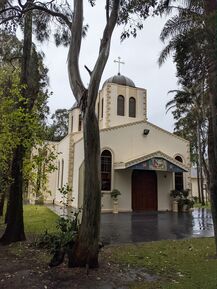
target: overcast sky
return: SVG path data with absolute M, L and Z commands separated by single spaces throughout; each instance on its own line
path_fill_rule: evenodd
M 151 17 L 144 22 L 144 29 L 139 32 L 136 39 L 132 38 L 128 39 L 121 43 L 120 40 L 120 34 L 123 28 L 118 27 L 113 35 L 110 56 L 102 78 L 101 86 L 106 79 L 118 73 L 117 65 L 113 61 L 119 57 L 126 63 L 121 66 L 121 74 L 125 75 L 133 80 L 136 86 L 147 89 L 148 113 L 148 120 L 153 123 L 165 129 L 173 131 L 173 119 L 170 113 L 165 113 L 165 105 L 172 96 L 168 95 L 168 91 L 177 88 L 177 83 L 175 67 L 170 58 L 160 69 L 157 62 L 158 57 L 163 46 L 159 39 L 160 32 L 166 20 L 158 17 L 153 18 Z M 67 57 L 68 49 L 60 47 L 56 48 L 52 40 L 43 45 L 39 45 L 46 55 L 45 62 L 49 69 L 50 88 L 53 93 L 49 101 L 49 105 L 52 113 L 59 108 L 70 108 L 75 101 L 69 85 L 67 70 Z M 87 72 L 83 67 L 86 65 L 92 70 L 99 50 L 99 45 L 104 25 L 104 1 L 97 1 L 98 5 L 92 9 L 85 0 L 85 17 L 84 22 L 89 24 L 88 36 L 83 40 L 80 61 L 82 76 L 84 84 L 88 84 L 89 76 Z

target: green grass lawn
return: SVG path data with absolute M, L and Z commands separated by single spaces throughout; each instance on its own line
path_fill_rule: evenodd
M 111 255 L 111 259 L 125 266 L 139 268 L 145 268 L 149 273 L 160 277 L 158 281 L 152 282 L 142 282 L 134 283 L 130 288 L 137 289 L 217 289 L 217 259 L 213 257 L 215 251 L 213 238 L 201 238 L 197 239 L 176 241 L 165 241 L 145 243 L 141 245 L 125 245 L 112 248 Z
M 56 231 L 56 223 L 58 216 L 46 207 L 45 206 L 25 205 L 24 206 L 24 220 L 25 232 L 27 235 L 31 234 L 35 235 L 39 235 L 43 233 L 47 230 L 48 230 L 48 232 L 52 233 Z M 0 218 L 0 229 L 3 228 L 3 218 Z
M 58 218 L 58 216 L 53 212 L 51 210 L 44 206 L 26 205 L 24 205 L 24 216 L 25 232 L 28 234 L 41 234 L 45 232 L 46 230 L 50 233 L 52 233 L 56 231 L 56 222 Z
M 210 202 L 206 203 L 205 205 L 201 205 L 201 203 L 196 203 L 194 204 L 194 208 L 204 208 L 211 209 L 211 205 Z

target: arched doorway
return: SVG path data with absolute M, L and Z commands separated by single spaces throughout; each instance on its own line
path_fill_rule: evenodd
M 134 170 L 132 174 L 132 209 L 135 211 L 142 211 L 140 210 L 149 211 L 155 211 L 158 209 L 157 186 L 157 176 L 155 171 L 139 170 Z

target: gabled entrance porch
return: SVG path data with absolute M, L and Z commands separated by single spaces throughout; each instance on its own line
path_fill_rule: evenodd
M 171 211 L 170 192 L 174 187 L 174 173 L 182 173 L 188 171 L 188 168 L 183 164 L 161 152 L 156 152 L 136 159 L 120 163 L 114 165 L 116 183 L 115 185 L 119 190 L 125 194 L 123 198 L 126 204 L 126 198 L 130 199 L 130 203 L 128 200 L 129 210 L 138 211 Z M 125 207 L 123 211 L 126 211 Z

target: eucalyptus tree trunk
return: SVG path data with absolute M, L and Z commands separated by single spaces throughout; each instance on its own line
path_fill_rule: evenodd
M 120 0 L 106 0 L 106 23 L 101 41 L 99 52 L 93 71 L 87 70 L 90 74 L 90 81 L 87 90 L 83 84 L 80 76 L 79 65 L 79 58 L 82 35 L 83 23 L 83 0 L 74 0 L 73 17 L 71 31 L 71 40 L 68 58 L 68 64 L 69 76 L 71 88 L 83 114 L 84 154 L 85 173 L 84 184 L 84 188 L 83 211 L 81 224 L 78 237 L 72 250 L 69 255 L 69 267 L 73 267 L 77 266 L 82 267 L 86 266 L 91 267 L 98 267 L 99 238 L 100 230 L 101 195 L 100 184 L 100 144 L 98 123 L 95 111 L 96 100 L 103 71 L 107 62 L 110 50 L 110 44 L 113 31 L 117 21 L 120 3 Z M 111 10 L 108 9 L 111 3 Z
M 200 131 L 201 127 L 201 123 L 199 120 L 197 124 L 198 143 L 198 161 L 197 165 L 198 181 L 198 190 L 200 198 L 200 203 L 203 205 L 205 205 L 204 199 L 203 182 L 203 178 L 202 161 L 202 154 L 201 137 L 201 133 Z
M 11 172 L 12 182 L 9 189 L 9 194 L 7 210 L 7 224 L 6 229 L 3 235 L 0 240 L 0 243 L 4 244 L 8 244 L 19 241 L 24 241 L 25 239 L 23 216 L 23 190 L 24 186 L 23 179 L 24 181 L 23 172 L 23 166 L 26 149 L 22 143 L 22 136 L 20 136 L 21 142 L 14 150 L 13 155 L 11 167 Z M 20 82 L 23 87 L 22 92 L 23 100 L 18 103 L 18 107 L 24 109 L 24 113 L 27 113 L 28 109 L 28 98 L 30 97 L 28 88 L 29 80 L 31 73 L 31 69 L 30 65 L 32 45 L 32 11 L 26 13 L 24 20 L 24 36 L 23 51 L 21 67 L 21 71 Z M 31 5 L 32 0 L 28 0 L 27 4 Z
M 201 202 L 201 192 L 200 179 L 200 175 L 199 164 L 198 159 L 196 163 L 197 178 L 197 182 L 198 194 L 198 198 L 200 204 Z
M 212 214 L 214 226 L 215 241 L 216 249 L 217 254 L 217 4 L 216 0 L 205 1 L 206 16 L 207 14 L 208 18 L 207 24 L 208 30 L 213 37 L 210 41 L 209 45 L 210 49 L 208 57 L 208 71 L 209 93 L 209 120 L 208 143 L 208 149 L 209 169 L 210 173 L 209 186 L 210 193 Z
M 9 244 L 12 242 L 22 241 L 25 240 L 24 226 L 23 221 L 23 207 L 22 200 L 23 180 L 22 169 L 24 152 L 22 146 L 18 146 L 15 151 L 13 156 L 12 165 L 12 170 L 11 177 L 14 179 L 10 187 L 9 196 L 8 206 L 7 211 L 7 224 L 6 229 L 0 241 L 3 244 Z
M 5 197 L 5 192 L 0 192 L 0 216 L 3 216 L 3 212 Z
M 74 249 L 74 253 L 72 257 L 69 261 L 69 266 L 72 267 L 77 266 L 81 266 L 98 267 L 99 236 L 100 232 L 101 199 L 100 178 L 100 144 L 98 122 L 95 112 L 95 109 L 91 108 L 86 108 L 85 112 L 83 125 L 84 145 L 85 162 L 84 183 L 84 191 L 85 193 L 83 203 L 83 211 L 81 228 L 80 228 L 78 240 Z
M 215 242 L 216 248 L 216 254 L 217 252 L 217 161 L 216 163 L 217 159 L 214 158 L 215 146 L 214 142 L 212 121 L 211 116 L 209 120 L 208 140 L 208 148 L 209 168 L 209 188 L 211 204 L 212 215 L 214 227 Z

